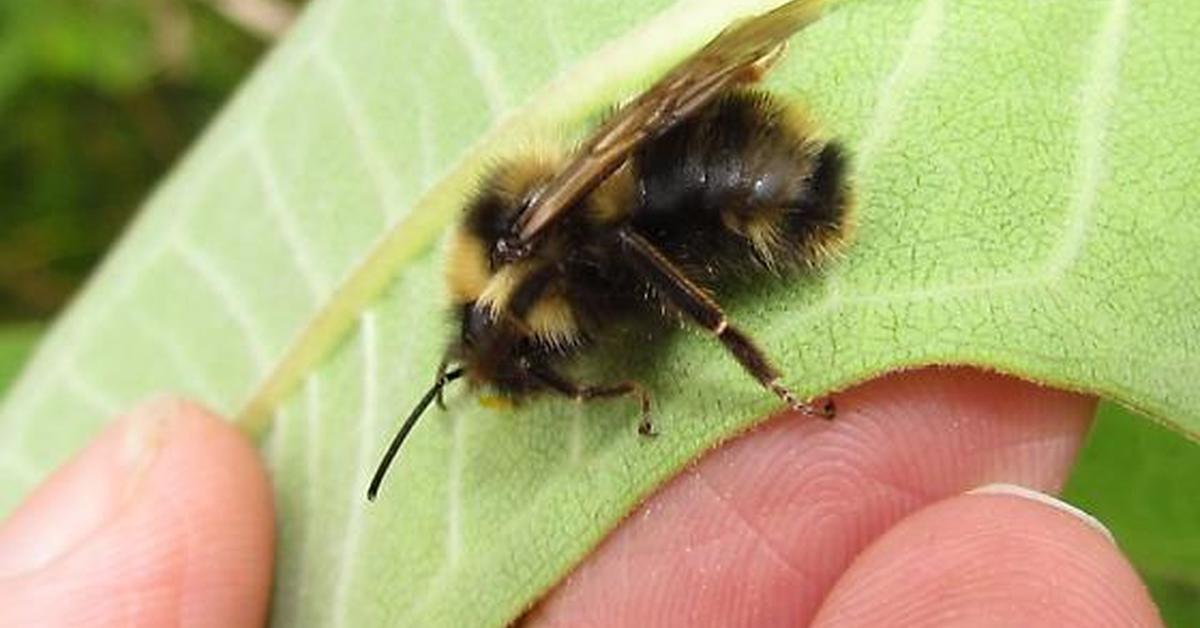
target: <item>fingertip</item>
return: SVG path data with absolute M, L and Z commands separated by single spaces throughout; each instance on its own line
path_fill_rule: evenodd
M 528 615 L 533 625 L 662 625 L 710 622 L 738 625 L 804 625 L 810 621 L 841 574 L 861 551 L 903 517 L 929 504 L 988 482 L 1016 482 L 1052 493 L 1064 482 L 1094 410 L 1095 398 L 1041 387 L 1017 379 L 966 368 L 927 368 L 888 375 L 836 395 L 837 418 L 830 422 L 785 413 L 708 454 L 662 488 L 604 542 L 590 558 Z
M 967 495 L 991 495 L 1008 496 L 1031 500 L 1040 504 L 1059 511 L 1072 517 L 1097 531 L 1111 543 L 1116 544 L 1115 538 L 1107 527 L 1098 519 L 1080 508 L 1054 496 L 1018 485 L 1007 483 L 991 483 L 968 491 Z
M 907 517 L 864 551 L 838 581 L 819 612 L 813 625 L 857 626 L 978 625 L 1066 626 L 1158 626 L 1162 623 L 1143 583 L 1108 535 L 1074 507 L 1066 507 L 1045 494 L 1032 499 L 1033 491 L 985 490 L 943 500 Z
M 0 532 L 0 548 L 36 545 L 38 536 L 51 539 L 40 552 L 25 556 L 23 568 L 13 562 L 0 590 L 0 605 L 15 625 L 162 625 L 177 624 L 227 626 L 260 625 L 266 616 L 273 547 L 273 510 L 268 478 L 255 450 L 231 425 L 193 404 L 164 397 L 144 405 L 117 422 L 43 486 Z M 81 496 L 94 496 L 81 517 L 71 509 Z

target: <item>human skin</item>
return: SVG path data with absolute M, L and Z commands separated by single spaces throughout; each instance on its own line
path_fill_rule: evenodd
M 1002 481 L 1054 494 L 1062 487 L 1095 409 L 1094 399 L 970 369 L 926 369 L 884 377 L 836 395 L 838 418 L 830 423 L 786 413 L 708 455 L 673 480 L 629 518 L 596 552 L 529 615 L 530 626 L 797 626 L 807 624 L 849 626 L 941 626 L 945 625 L 1098 626 L 1160 625 L 1157 612 L 1138 577 L 1103 530 L 1062 509 L 999 489 L 999 494 L 964 494 L 974 488 Z
M 838 419 L 830 423 L 790 414 L 780 415 L 703 457 L 647 500 L 581 565 L 524 618 L 528 626 L 930 625 L 1161 626 L 1156 610 L 1129 563 L 1098 524 L 1035 493 L 1003 486 L 969 494 L 969 489 L 1002 481 L 1049 493 L 1060 489 L 1092 416 L 1095 400 L 969 369 L 928 369 L 886 376 L 837 395 Z M 0 528 L 0 626 L 258 626 L 267 618 L 274 539 L 270 484 L 255 449 L 227 423 L 187 401 L 158 400 L 115 422 L 76 458 L 50 477 Z

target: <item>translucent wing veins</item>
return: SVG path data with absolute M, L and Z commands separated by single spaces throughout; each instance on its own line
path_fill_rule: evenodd
M 576 201 L 590 192 L 622 165 L 635 148 L 645 140 L 665 132 L 733 84 L 757 80 L 779 56 L 788 37 L 820 17 L 825 0 L 794 0 L 769 12 L 736 22 L 725 29 L 700 50 L 677 65 L 649 89 L 627 104 L 600 126 L 592 136 L 578 147 L 566 166 L 553 178 L 519 218 L 514 229 L 515 239 L 503 243 L 508 251 L 527 251 L 532 242 Z

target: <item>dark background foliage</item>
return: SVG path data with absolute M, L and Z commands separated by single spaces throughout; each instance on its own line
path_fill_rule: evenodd
M 296 7 L 273 0 L 0 0 L 0 192 L 0 323 L 50 318 L 78 287 L 157 180 L 187 146 L 226 99 L 272 39 L 283 30 Z

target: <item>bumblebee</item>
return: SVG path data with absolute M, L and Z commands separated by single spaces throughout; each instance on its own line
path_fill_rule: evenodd
M 778 370 L 750 336 L 730 321 L 708 288 L 731 276 L 784 275 L 811 268 L 844 243 L 852 197 L 847 181 L 848 157 L 836 142 L 823 138 L 803 108 L 745 85 L 760 78 L 779 56 L 788 36 L 817 17 L 819 1 L 796 0 L 776 10 L 732 25 L 637 98 L 617 110 L 582 144 L 568 154 L 537 154 L 501 163 L 487 175 L 450 238 L 446 262 L 446 281 L 457 323 L 434 382 L 395 436 L 367 491 L 373 499 L 394 456 L 419 417 L 449 383 L 460 378 L 515 398 L 548 391 L 582 401 L 625 396 L 637 397 L 642 409 L 641 434 L 652 434 L 649 393 L 636 381 L 577 382 L 561 369 L 622 318 L 668 314 L 705 329 L 760 384 L 791 407 L 818 413 L 787 389 Z

